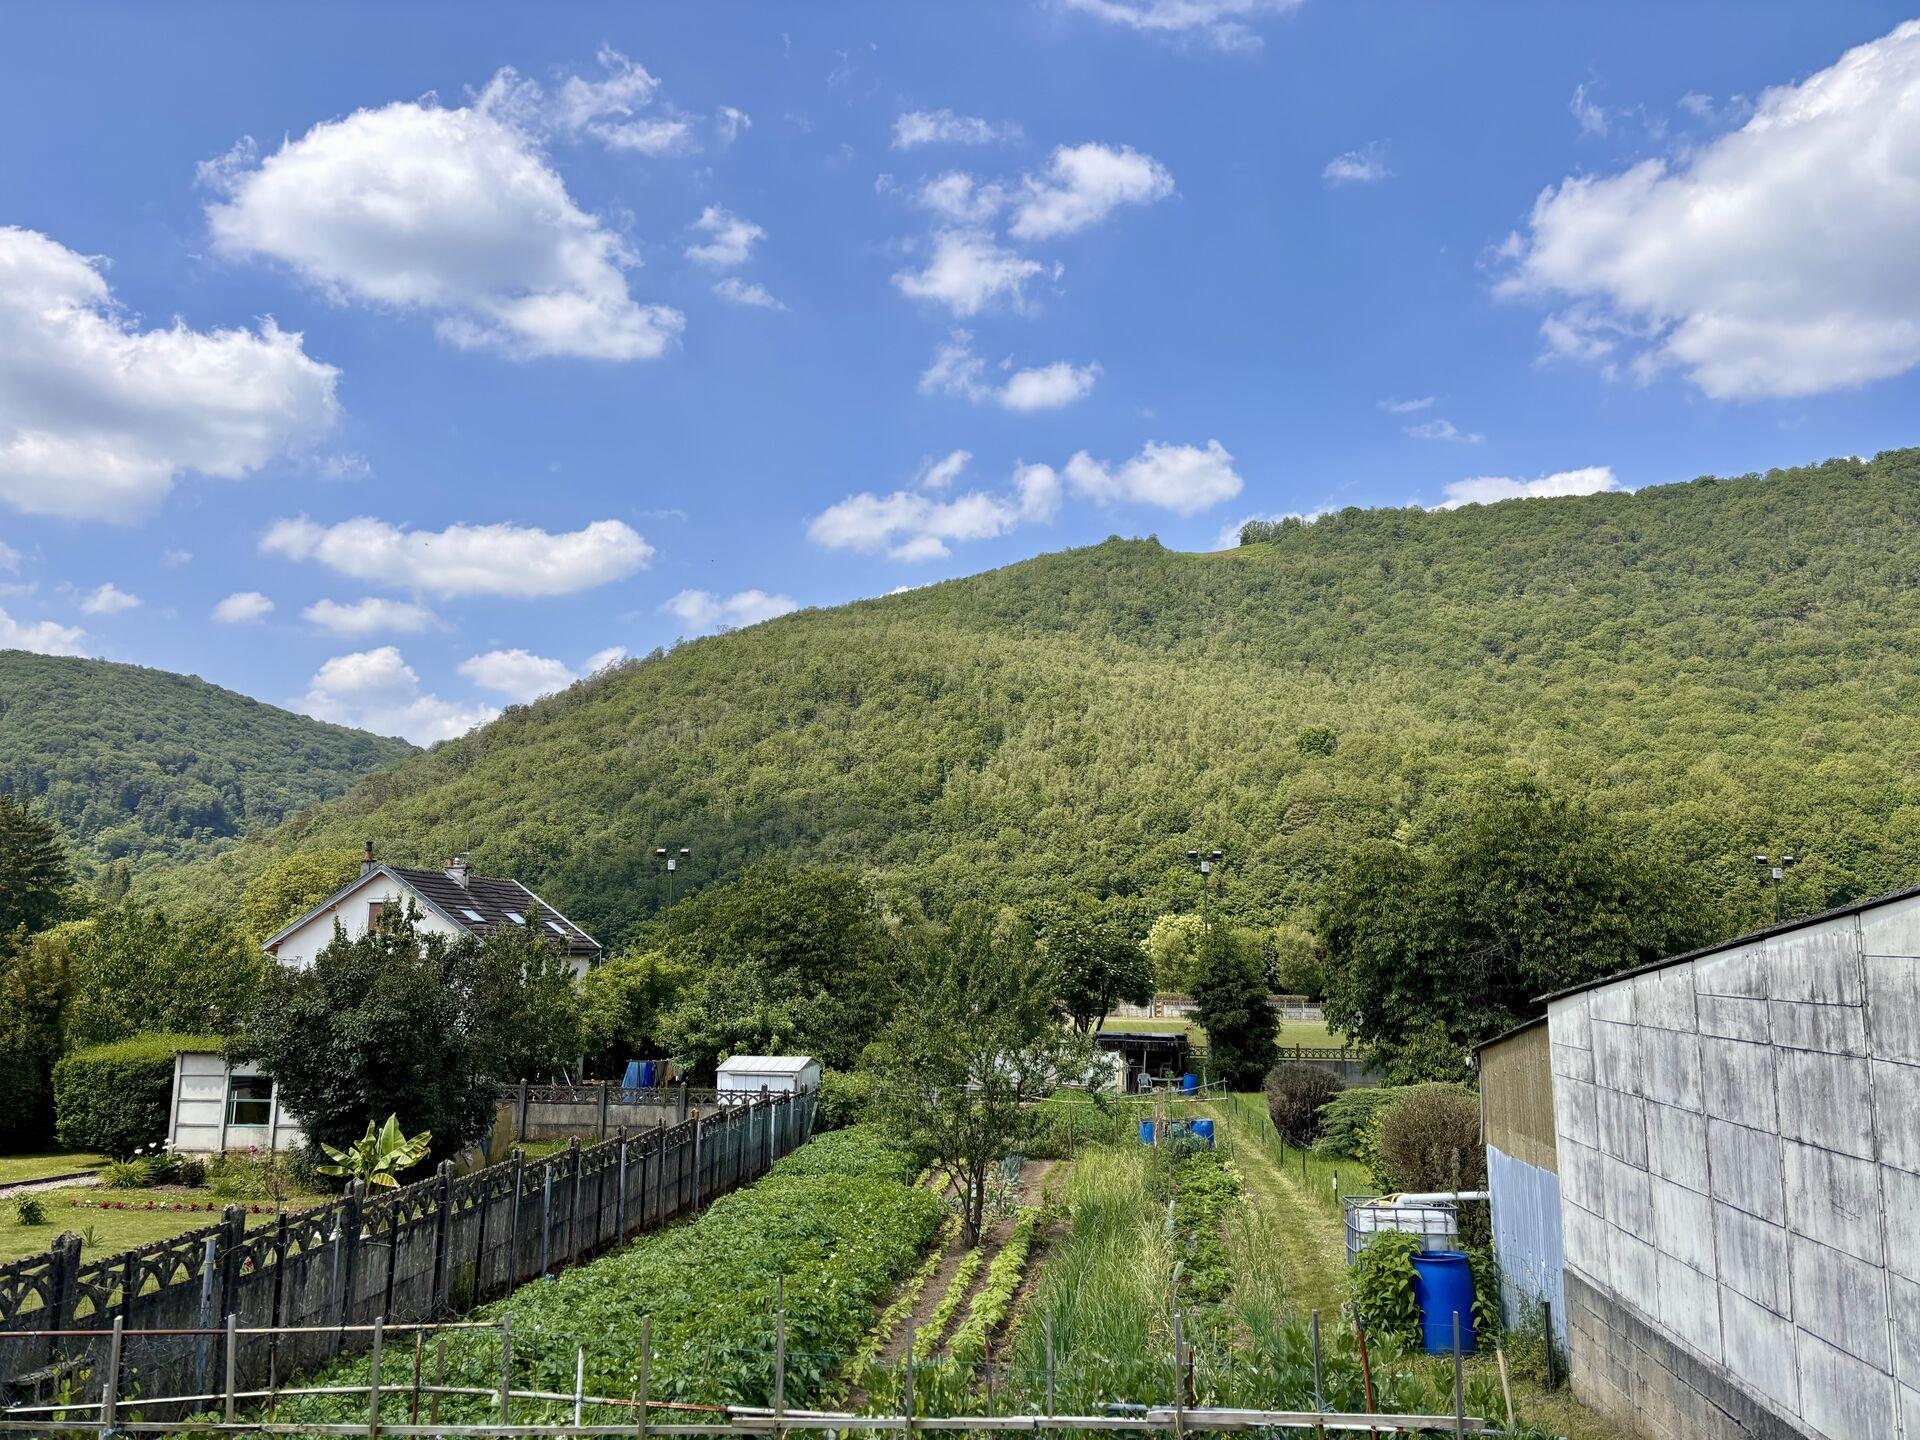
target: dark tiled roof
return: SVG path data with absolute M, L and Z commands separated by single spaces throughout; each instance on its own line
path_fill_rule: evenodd
M 601 945 L 551 907 L 543 904 L 516 880 L 471 875 L 464 886 L 442 871 L 388 865 L 383 867 L 420 894 L 448 918 L 480 937 L 497 930 L 520 929 L 508 912 L 521 914 L 527 925 L 536 927 L 547 938 L 563 942 L 571 955 L 599 953 Z M 563 934 L 554 933 L 556 924 Z

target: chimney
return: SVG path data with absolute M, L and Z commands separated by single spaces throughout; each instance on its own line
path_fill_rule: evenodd
M 464 888 L 469 884 L 471 869 L 466 856 L 460 855 L 448 861 L 444 871 L 450 879 Z
M 376 867 L 373 843 L 370 839 L 364 842 L 364 851 L 359 874 L 364 878 L 372 873 Z

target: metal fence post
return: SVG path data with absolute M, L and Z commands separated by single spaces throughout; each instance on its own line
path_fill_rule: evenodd
M 510 1216 L 506 1285 L 510 1289 L 519 1283 L 518 1260 L 520 1249 L 521 1212 L 525 1162 L 525 1154 L 523 1148 L 517 1147 L 511 1152 L 514 1169 L 513 1182 L 513 1192 Z
M 543 1191 L 541 1221 L 540 1274 L 545 1277 L 549 1272 L 553 1172 L 550 1160 L 543 1165 Z
M 1543 1299 L 1542 1306 L 1546 1388 L 1553 1389 L 1557 1385 L 1552 1306 L 1551 1302 Z
M 615 1207 L 613 1231 L 616 1244 L 625 1236 L 625 1208 L 627 1184 L 628 1140 L 626 1130 L 623 1125 L 617 1132 L 618 1156 Z
M 451 1200 L 452 1166 L 450 1161 L 442 1161 L 436 1170 L 436 1222 L 433 1258 L 433 1270 L 429 1303 L 429 1314 L 438 1315 L 446 1310 L 446 1298 L 451 1225 Z
M 1454 1408 L 1455 1412 L 1454 1433 L 1458 1436 L 1465 1435 L 1463 1360 L 1461 1346 L 1460 1315 L 1457 1310 L 1452 1315 L 1452 1350 L 1454 1385 Z
M 579 1226 L 582 1156 L 579 1138 L 575 1136 L 569 1139 L 569 1153 L 571 1176 L 566 1252 L 562 1263 L 570 1262 L 579 1256 L 582 1249 Z
M 116 1314 L 113 1319 L 100 1411 L 103 1436 L 112 1434 L 116 1423 L 123 1340 L 124 1316 Z
M 650 1340 L 651 1316 L 647 1315 L 641 1318 L 639 1367 L 638 1374 L 638 1420 L 636 1430 L 636 1440 L 646 1440 L 650 1376 Z
M 784 1308 L 784 1276 L 776 1276 L 776 1318 L 774 1392 L 773 1401 L 775 1434 L 776 1440 L 784 1440 L 786 1327 Z
M 378 1434 L 385 1315 L 375 1316 L 369 1373 L 367 1434 L 372 1437 Z
M 692 1193 L 691 1202 L 691 1209 L 697 1213 L 704 1198 L 704 1176 L 702 1166 L 702 1126 L 700 1118 L 696 1115 L 693 1121 Z
M 903 1433 L 908 1436 L 912 1435 L 914 1412 L 914 1357 L 917 1340 L 917 1327 L 908 1324 L 903 1387 Z
M 1053 1417 L 1055 1405 L 1055 1361 L 1053 1316 L 1049 1314 L 1044 1317 L 1045 1353 L 1045 1413 L 1049 1418 Z
M 575 1380 L 573 1399 L 573 1425 L 577 1430 L 583 1422 L 585 1349 L 583 1344 L 576 1344 L 576 1355 Z
M 521 1142 L 526 1139 L 526 1131 L 529 1101 L 529 1083 L 523 1078 L 518 1084 L 515 1111 L 514 1141 Z
M 235 1421 L 236 1403 L 236 1370 L 237 1314 L 230 1312 L 226 1315 L 224 1358 L 223 1414 L 225 1423 L 231 1424 Z
M 607 1138 L 609 1104 L 611 1087 L 610 1082 L 602 1081 L 600 1086 L 598 1115 L 597 1138 L 603 1140 Z
M 507 1311 L 502 1314 L 502 1341 L 501 1382 L 499 1396 L 499 1422 L 502 1427 L 509 1425 L 511 1341 L 511 1312 Z

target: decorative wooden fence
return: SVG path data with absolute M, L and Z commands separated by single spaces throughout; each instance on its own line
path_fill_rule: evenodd
M 218 1223 L 154 1245 L 88 1263 L 76 1236 L 64 1235 L 49 1252 L 0 1267 L 0 1332 L 59 1332 L 0 1342 L 0 1406 L 47 1398 L 65 1385 L 80 1395 L 96 1393 L 109 1331 L 216 1330 L 232 1314 L 243 1327 L 316 1327 L 249 1356 L 237 1384 L 257 1386 L 368 1344 L 372 1321 L 424 1321 L 453 1313 L 680 1216 L 758 1176 L 812 1133 L 814 1095 L 770 1097 L 697 1115 L 680 1124 L 581 1146 L 529 1163 L 522 1155 L 457 1180 L 445 1164 L 429 1181 L 368 1197 L 355 1186 L 340 1200 L 247 1230 L 247 1207 L 230 1206 Z M 212 1381 L 217 1345 L 153 1347 L 130 1338 L 120 1359 L 124 1384 L 150 1395 L 204 1392 Z

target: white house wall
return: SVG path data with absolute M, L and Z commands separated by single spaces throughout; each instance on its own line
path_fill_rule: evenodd
M 367 933 L 370 904 L 377 902 L 404 906 L 410 898 L 419 910 L 418 929 L 425 933 L 436 933 L 456 938 L 465 933 L 423 905 L 408 887 L 386 874 L 377 873 L 326 910 L 320 912 L 284 937 L 274 952 L 280 962 L 302 968 L 310 964 L 333 939 L 336 920 L 351 940 Z
M 1797 1433 L 1829 1440 L 1920 1440 L 1920 901 L 1905 900 L 1596 988 L 1553 1003 L 1550 1018 L 1573 1376 L 1582 1397 L 1649 1436 L 1734 1437 Z
M 271 1109 L 271 1122 L 263 1127 L 226 1124 L 229 1075 L 253 1076 L 261 1073 L 257 1065 L 248 1062 L 229 1067 L 223 1055 L 207 1052 L 187 1052 L 176 1056 L 168 1140 L 173 1151 L 191 1154 L 213 1154 L 254 1149 L 264 1152 L 291 1149 L 305 1141 L 298 1120 L 282 1113 L 276 1088 Z

